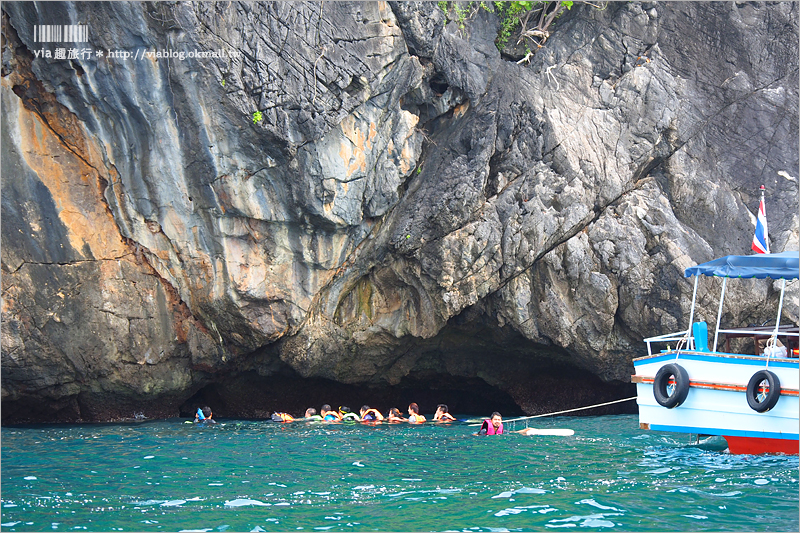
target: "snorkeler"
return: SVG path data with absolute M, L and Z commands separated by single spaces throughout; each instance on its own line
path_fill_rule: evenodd
M 332 410 L 330 404 L 324 404 L 320 410 L 320 415 L 324 421 L 339 421 L 341 418 L 337 412 Z
M 449 413 L 448 406 L 444 404 L 439 404 L 433 418 L 434 421 L 445 422 L 454 421 L 457 419 Z
M 403 422 L 407 422 L 409 419 L 404 418 L 398 408 L 394 407 L 396 408 L 391 408 L 386 419 L 388 422 L 392 423 Z
M 378 410 L 371 408 L 367 405 L 365 405 L 360 408 L 360 414 L 362 422 L 375 422 L 384 420 L 383 416 Z
M 212 412 L 209 406 L 204 406 L 202 409 L 198 407 L 196 414 L 194 423 L 199 424 L 199 423 L 210 424 L 217 424 L 212 418 Z
M 413 424 L 417 424 L 426 422 L 426 418 L 422 415 L 419 414 L 419 407 L 416 403 L 412 402 L 408 408 L 408 413 L 409 415 L 408 422 Z
M 502 417 L 499 412 L 493 412 L 490 419 L 485 419 L 479 432 L 478 431 L 478 435 L 498 435 L 503 434 L 503 430 Z

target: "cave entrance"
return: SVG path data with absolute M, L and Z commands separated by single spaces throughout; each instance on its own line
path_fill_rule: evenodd
M 313 407 L 318 410 L 322 404 L 328 404 L 335 408 L 346 405 L 356 412 L 364 404 L 386 413 L 391 407 L 398 407 L 404 414 L 410 402 L 417 402 L 423 414 L 432 415 L 440 403 L 448 405 L 449 411 L 459 415 L 487 415 L 499 410 L 505 417 L 520 416 L 523 412 L 510 395 L 491 386 L 479 378 L 461 379 L 444 375 L 411 377 L 394 386 L 348 385 L 321 378 L 303 378 L 299 376 L 260 376 L 253 371 L 219 380 L 202 388 L 183 403 L 179 409 L 180 417 L 192 418 L 198 407 L 210 406 L 215 417 L 226 418 L 267 419 L 274 411 L 287 412 L 295 416 L 302 416 L 306 408 Z
M 362 405 L 368 405 L 384 413 L 394 406 L 404 413 L 411 402 L 418 403 L 422 414 L 429 416 L 434 413 L 438 404 L 446 404 L 452 414 L 471 417 L 486 416 L 497 410 L 506 418 L 535 414 L 547 414 L 635 396 L 635 385 L 627 383 L 605 383 L 590 373 L 573 368 L 559 368 L 538 372 L 505 391 L 490 385 L 480 378 L 465 378 L 425 372 L 411 374 L 398 385 L 350 385 L 320 378 L 303 378 L 297 375 L 263 377 L 254 372 L 247 372 L 221 379 L 202 388 L 179 406 L 180 417 L 193 418 L 198 407 L 210 406 L 217 418 L 267 419 L 274 412 L 286 412 L 296 417 L 301 417 L 309 406 L 319 410 L 321 405 L 328 404 L 335 408 L 346 406 L 356 413 Z M 636 401 L 629 402 L 573 412 L 568 416 L 593 416 L 609 414 L 637 413 Z

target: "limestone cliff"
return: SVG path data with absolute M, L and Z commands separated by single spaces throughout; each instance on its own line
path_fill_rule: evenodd
M 691 289 L 683 268 L 725 254 L 748 253 L 759 186 L 765 183 L 773 250 L 798 247 L 798 7 L 796 3 L 610 3 L 603 9 L 579 3 L 557 20 L 546 43 L 527 61 L 510 60 L 496 48 L 498 16 L 466 2 L 462 17 L 444 13 L 435 2 L 161 2 L 157 3 L 5 2 L 3 8 L 2 105 L 2 421 L 104 419 L 131 416 L 178 416 L 198 400 L 214 401 L 226 416 L 256 416 L 325 401 L 320 394 L 399 403 L 408 391 L 451 400 L 464 409 L 492 400 L 533 413 L 627 395 L 632 358 L 643 353 L 642 337 L 683 329 Z M 45 57 L 60 45 L 40 42 L 39 25 L 84 24 L 90 34 L 73 58 Z M 736 323 L 765 319 L 758 303 L 775 294 L 762 286 L 737 292 L 724 318 Z M 797 321 L 797 286 L 787 313 Z M 712 300 L 701 302 L 707 317 L 716 314 Z

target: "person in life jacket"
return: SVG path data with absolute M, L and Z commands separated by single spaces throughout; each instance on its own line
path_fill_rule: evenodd
M 409 415 L 408 422 L 413 424 L 417 424 L 426 422 L 426 418 L 419 414 L 419 406 L 415 403 L 412 402 L 408 408 L 408 413 Z
M 404 418 L 398 408 L 394 407 L 395 408 L 391 408 L 386 419 L 388 422 L 392 423 L 407 422 L 409 419 Z
M 343 421 L 360 421 L 359 416 L 351 412 L 350 408 L 345 406 L 340 406 L 339 411 L 340 419 Z
M 291 422 L 295 420 L 292 416 L 287 413 L 278 412 L 274 412 L 271 417 L 273 421 L 280 422 Z
M 378 410 L 371 408 L 367 405 L 365 405 L 360 408 L 360 414 L 362 422 L 375 422 L 384 420 L 383 416 Z
M 204 406 L 202 409 L 200 408 L 197 409 L 196 415 L 194 423 L 199 424 L 199 423 L 210 424 L 217 424 L 212 418 L 212 412 L 209 406 Z
M 313 408 L 309 408 L 305 411 L 304 418 L 305 420 L 310 422 L 323 420 L 322 416 L 317 413 L 316 409 L 312 407 Z
M 448 406 L 444 404 L 439 404 L 433 418 L 434 421 L 443 422 L 455 421 L 456 419 L 449 412 Z
M 326 404 L 321 407 L 320 411 L 320 415 L 324 421 L 338 421 L 342 419 L 337 412 L 332 410 L 330 404 Z
M 493 412 L 490 419 L 485 419 L 479 432 L 478 431 L 478 435 L 498 435 L 503 434 L 503 430 L 502 417 L 499 412 Z

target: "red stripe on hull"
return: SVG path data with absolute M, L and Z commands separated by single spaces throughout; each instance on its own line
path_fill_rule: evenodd
M 789 455 L 798 455 L 800 445 L 798 440 L 794 440 L 748 437 L 725 436 L 730 452 L 734 454 L 752 454 L 781 453 Z

